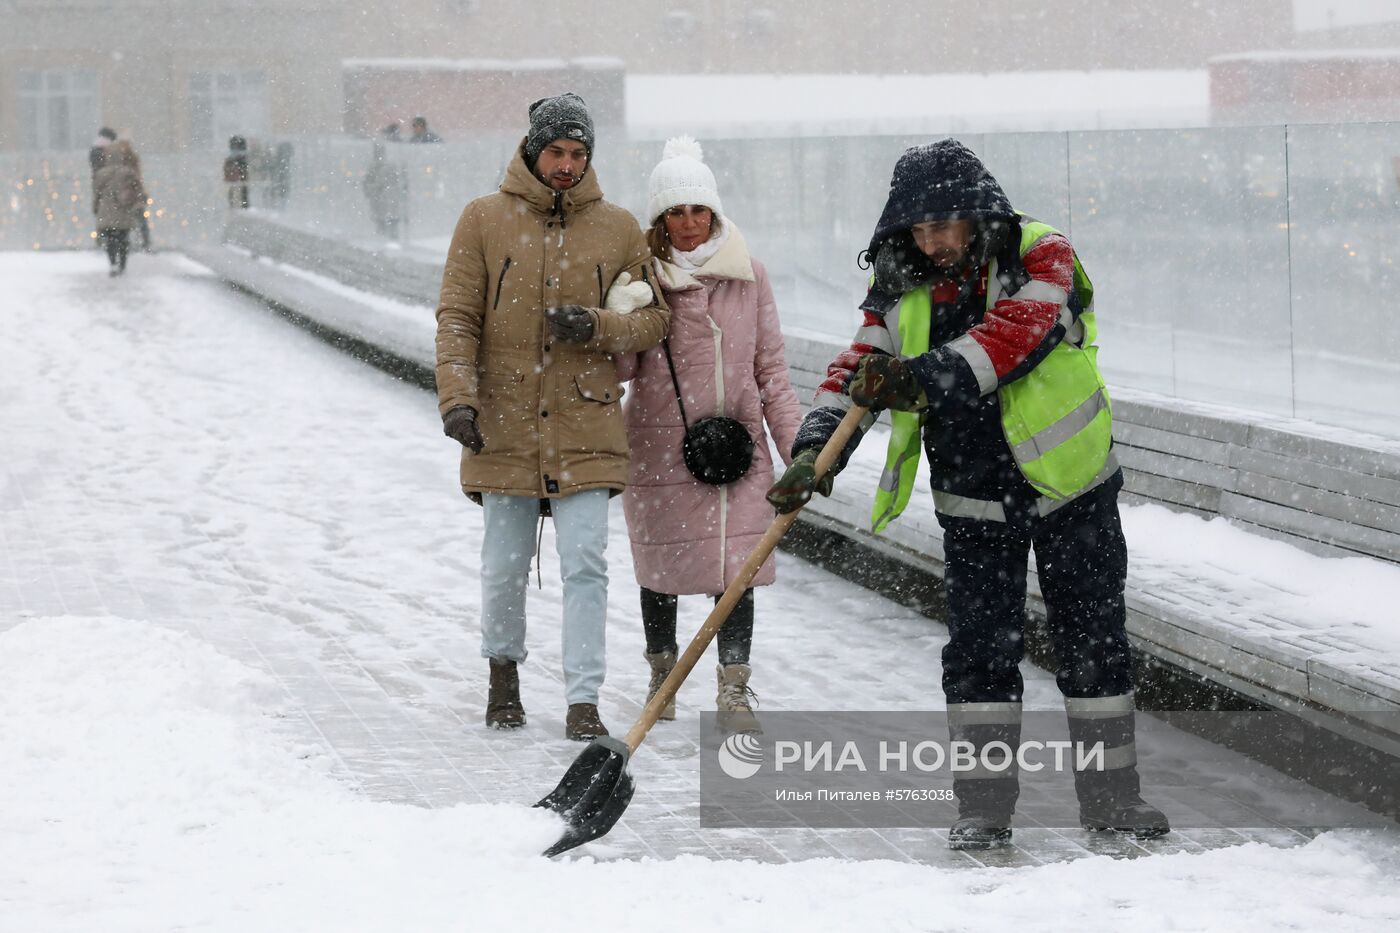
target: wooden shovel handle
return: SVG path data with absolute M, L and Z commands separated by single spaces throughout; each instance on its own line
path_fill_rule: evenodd
M 623 740 L 631 753 L 635 752 L 657 720 L 662 709 L 671 701 L 778 543 L 800 514 L 800 508 L 791 512 L 777 515 L 762 538 L 725 591 L 656 694 L 644 708 L 639 718 Z M 815 476 L 819 481 L 831 468 L 867 413 L 867 409 L 853 404 L 819 454 L 815 464 Z

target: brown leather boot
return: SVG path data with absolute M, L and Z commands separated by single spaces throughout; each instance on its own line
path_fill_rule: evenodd
M 569 705 L 566 716 L 565 738 L 575 741 L 589 741 L 600 736 L 607 736 L 609 732 L 601 721 L 596 704 L 578 703 Z
M 485 716 L 486 725 L 491 728 L 504 729 L 520 728 L 526 724 L 525 713 L 520 699 L 519 680 L 516 661 L 493 659 L 489 660 L 490 672 L 489 690 Z
M 647 697 L 648 704 L 658 691 L 674 667 L 677 661 L 677 654 L 672 651 L 662 651 L 654 653 L 648 652 L 644 655 L 651 668 L 651 674 Z M 676 711 L 674 697 L 663 707 L 658 717 L 659 720 L 673 721 L 676 717 Z

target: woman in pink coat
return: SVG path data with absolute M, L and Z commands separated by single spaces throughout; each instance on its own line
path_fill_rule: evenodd
M 630 477 L 623 499 L 638 580 L 651 674 L 650 699 L 677 661 L 677 596 L 695 594 L 718 597 L 733 579 L 775 516 L 765 497 L 773 472 L 765 422 L 786 462 L 801 416 L 786 366 L 780 321 L 765 268 L 750 256 L 741 232 L 724 214 L 714 178 L 696 141 L 683 137 L 669 141 L 649 183 L 649 236 L 657 277 L 673 315 L 667 344 L 619 360 L 620 377 L 633 379 L 624 414 L 629 433 Z M 682 460 L 683 420 L 665 350 L 668 345 L 690 423 L 718 414 L 739 420 L 754 442 L 752 465 L 742 477 L 724 486 L 709 485 L 694 478 Z M 749 653 L 754 619 L 754 593 L 750 587 L 718 633 L 718 708 L 731 731 L 758 731 L 751 704 Z M 755 585 L 772 584 L 776 574 L 771 557 L 754 580 Z M 675 719 L 674 704 L 669 704 L 660 718 Z

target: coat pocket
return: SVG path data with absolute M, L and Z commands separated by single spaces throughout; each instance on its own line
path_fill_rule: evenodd
M 492 306 L 493 311 L 498 308 L 504 284 L 504 280 L 512 262 L 511 258 L 508 255 L 503 262 L 497 279 L 496 290 Z
M 517 399 L 520 395 L 524 379 L 524 374 L 519 372 L 488 372 L 480 373 L 479 380 L 479 395 L 483 401 Z
M 616 372 L 599 372 L 577 374 L 574 380 L 580 395 L 585 399 L 604 404 L 617 403 L 623 396 L 624 390 L 616 379 Z

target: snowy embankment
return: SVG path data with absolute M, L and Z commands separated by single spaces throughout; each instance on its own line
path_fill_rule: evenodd
M 553 816 L 523 806 L 465 805 L 435 810 L 363 799 L 328 775 L 319 748 L 286 745 L 271 719 L 285 712 L 274 681 L 189 636 L 128 619 L 72 617 L 30 620 L 0 634 L 0 794 L 0 929 L 18 931 L 291 930 L 599 930 L 720 929 L 742 916 L 744 926 L 766 930 L 961 929 L 1016 928 L 1079 931 L 1088 927 L 1142 930 L 1271 929 L 1380 930 L 1400 918 L 1394 850 L 1359 834 L 1336 834 L 1285 850 L 1254 843 L 1217 851 L 1121 861 L 1099 858 L 1034 868 L 948 871 L 895 863 L 821 860 L 779 865 L 683 858 L 672 862 L 548 861 L 536 854 L 558 831 Z

